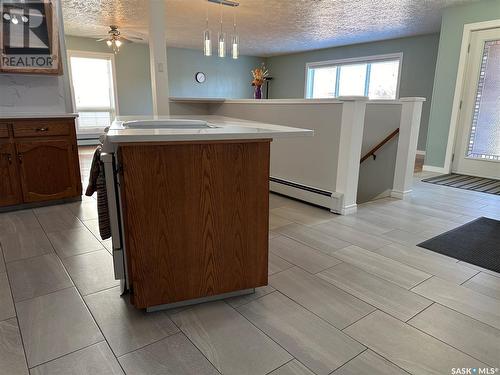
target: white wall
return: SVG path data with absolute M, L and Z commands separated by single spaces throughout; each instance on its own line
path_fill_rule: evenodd
M 69 93 L 69 84 L 67 72 L 65 47 L 64 40 L 64 29 L 60 9 L 58 9 L 59 33 L 61 44 L 61 57 L 63 60 L 63 76 L 9 74 L 0 74 L 0 115 L 5 114 L 25 112 L 30 113 L 66 113 L 72 111 Z

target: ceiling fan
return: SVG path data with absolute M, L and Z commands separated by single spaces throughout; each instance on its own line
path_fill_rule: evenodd
M 133 36 L 128 34 L 125 36 L 121 33 L 118 26 L 114 25 L 110 25 L 107 35 L 103 36 L 96 41 L 99 42 L 106 42 L 107 46 L 112 49 L 116 55 L 119 51 L 120 47 L 125 43 L 130 43 L 142 41 L 145 39 L 137 36 Z

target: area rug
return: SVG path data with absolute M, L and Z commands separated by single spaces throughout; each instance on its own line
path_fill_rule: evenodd
M 440 185 L 453 187 L 467 190 L 471 190 L 481 192 L 497 195 L 500 195 L 500 180 L 485 178 L 464 175 L 456 174 L 447 174 L 421 180 L 424 182 Z
M 419 244 L 418 246 L 452 257 L 456 259 L 482 267 L 500 273 L 500 221 L 488 218 L 482 217 L 471 222 L 428 240 Z

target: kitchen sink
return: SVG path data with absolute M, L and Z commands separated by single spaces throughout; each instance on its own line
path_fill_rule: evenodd
M 205 121 L 200 120 L 170 119 L 164 120 L 147 120 L 127 121 L 123 123 L 123 128 L 136 129 L 201 129 L 218 128 L 215 126 L 210 124 Z

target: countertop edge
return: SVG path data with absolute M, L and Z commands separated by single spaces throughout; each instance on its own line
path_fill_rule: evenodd
M 314 136 L 314 130 L 300 130 L 302 131 L 290 132 L 266 132 L 251 134 L 252 133 L 232 134 L 219 134 L 190 134 L 150 135 L 108 135 L 106 138 L 107 142 L 114 144 L 125 143 L 139 143 L 143 142 L 147 143 L 170 142 L 188 141 L 197 142 L 209 141 L 240 140 L 276 139 L 281 138 L 304 137 Z
M 79 114 L 75 113 L 47 113 L 43 114 L 37 113 L 14 113 L 10 114 L 0 114 L 0 120 L 27 119 L 41 119 L 62 118 L 77 118 Z

